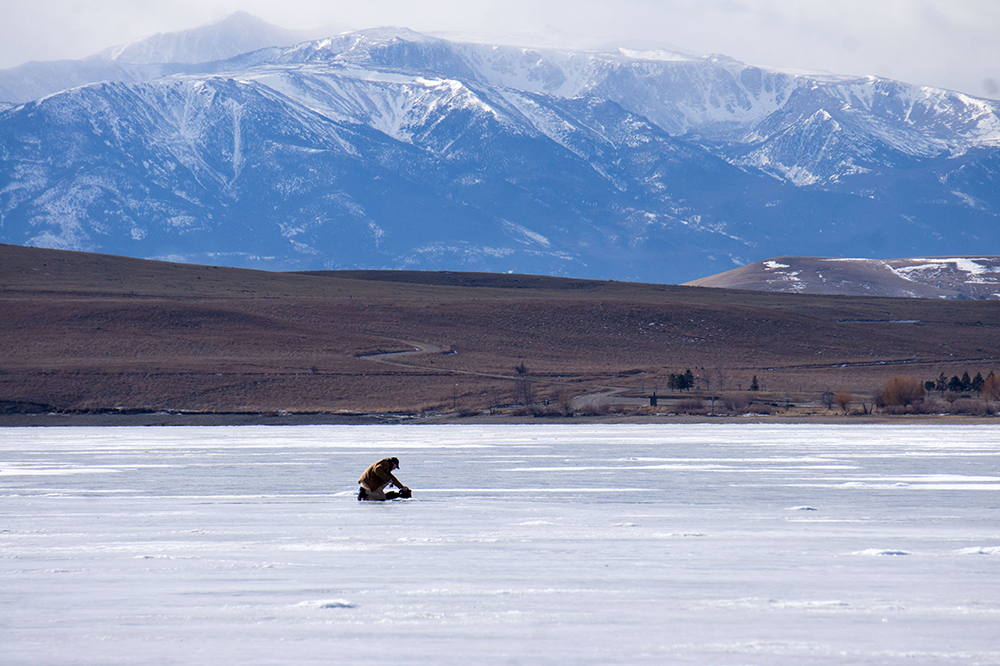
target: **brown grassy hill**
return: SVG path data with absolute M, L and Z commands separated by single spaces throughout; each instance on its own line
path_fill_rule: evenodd
M 665 394 L 669 375 L 689 368 L 707 380 L 712 391 L 745 390 L 754 374 L 769 392 L 786 394 L 792 399 L 813 398 L 825 389 L 872 390 L 896 373 L 925 377 L 1000 370 L 1000 302 L 818 296 L 508 275 L 363 271 L 293 274 L 177 264 L 13 246 L 0 246 L 0 404 L 11 410 L 91 410 L 125 408 L 163 410 L 299 412 L 481 409 L 515 400 L 515 366 L 526 365 L 539 397 L 586 394 L 610 388 Z
M 891 297 L 1000 299 L 1000 256 L 974 257 L 928 257 L 881 260 L 808 257 L 777 257 L 690 282 L 689 286 L 775 291 L 788 293 L 858 295 Z

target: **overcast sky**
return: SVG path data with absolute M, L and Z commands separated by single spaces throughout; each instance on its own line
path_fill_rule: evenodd
M 335 31 L 386 25 L 404 26 L 423 32 L 448 32 L 514 41 L 511 35 L 522 35 L 521 41 L 557 40 L 565 44 L 668 46 L 695 54 L 722 53 L 751 64 L 790 69 L 888 77 L 912 83 L 942 87 L 1000 99 L 1000 0 L 169 0 L 0 0 L 0 69 L 30 61 L 85 57 L 104 48 L 156 33 L 196 27 L 242 9 L 284 28 L 328 26 Z

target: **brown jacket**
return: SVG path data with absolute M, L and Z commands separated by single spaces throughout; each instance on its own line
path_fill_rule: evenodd
M 394 478 L 392 475 L 393 463 L 390 457 L 379 461 L 368 467 L 359 479 L 359 483 L 371 490 L 380 489 L 389 483 Z

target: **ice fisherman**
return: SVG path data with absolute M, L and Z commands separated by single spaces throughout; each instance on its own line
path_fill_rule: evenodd
M 381 459 L 367 468 L 359 480 L 360 487 L 357 500 L 382 501 L 390 499 L 411 497 L 411 491 L 398 480 L 392 473 L 395 470 L 399 469 L 399 460 L 395 457 Z M 399 492 L 388 492 L 384 490 L 388 485 L 392 485 L 399 489 Z

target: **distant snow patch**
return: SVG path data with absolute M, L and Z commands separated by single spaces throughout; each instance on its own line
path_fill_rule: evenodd
M 985 206 L 976 198 L 957 190 L 952 190 L 951 193 L 959 199 L 966 207 L 977 210 L 986 210 Z
M 862 258 L 841 258 L 833 257 L 831 258 L 822 258 L 821 261 L 828 262 L 867 262 L 884 263 L 880 261 Z
M 920 271 L 935 270 L 950 264 L 954 264 L 956 269 L 962 271 L 978 275 L 986 272 L 990 269 L 976 262 L 988 260 L 984 259 L 962 258 L 943 258 L 941 259 L 923 259 L 928 263 L 911 266 L 903 267 L 896 270 L 905 273 Z
M 542 235 L 532 231 L 522 225 L 505 220 L 503 223 L 504 228 L 513 235 L 520 236 L 523 241 L 547 247 L 551 246 L 549 239 Z
M 789 265 L 780 263 L 775 261 L 766 261 L 762 263 L 766 268 L 771 270 L 789 268 L 791 267 Z
M 172 227 L 182 229 L 187 229 L 193 227 L 197 222 L 196 218 L 189 215 L 176 215 L 165 220 L 166 224 Z
M 949 257 L 947 258 L 926 258 L 914 259 L 923 263 L 895 268 L 888 266 L 896 275 L 911 281 L 919 281 L 959 272 L 968 274 L 965 282 L 988 283 L 993 283 L 982 276 L 995 274 L 997 269 L 991 266 L 992 260 L 987 258 Z

